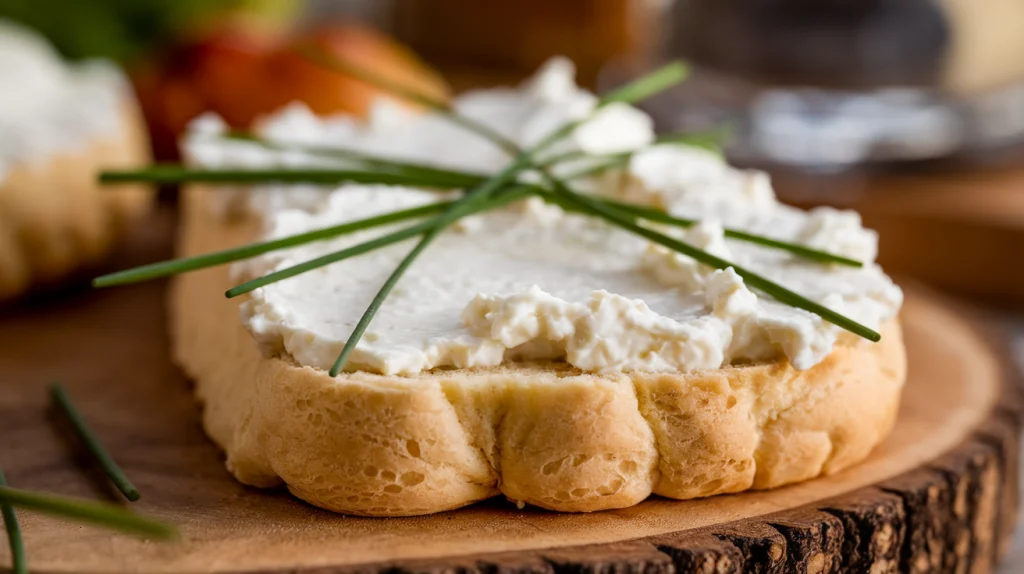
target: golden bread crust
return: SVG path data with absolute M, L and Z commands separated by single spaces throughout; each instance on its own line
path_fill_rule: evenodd
M 149 144 L 141 117 L 133 102 L 126 97 L 119 128 L 101 136 L 78 150 L 61 152 L 50 157 L 15 162 L 7 173 L 0 176 L 0 300 L 13 298 L 40 284 L 52 284 L 78 269 L 95 262 L 107 253 L 126 224 L 146 211 L 152 203 L 153 191 L 137 184 L 105 188 L 96 181 L 101 168 L 136 167 L 149 163 Z

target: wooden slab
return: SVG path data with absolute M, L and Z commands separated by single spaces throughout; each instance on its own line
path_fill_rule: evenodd
M 222 454 L 203 436 L 188 383 L 168 358 L 162 283 L 151 283 L 115 290 L 79 293 L 6 311 L 0 326 L 0 460 L 14 486 L 118 501 L 108 485 L 77 463 L 63 433 L 49 422 L 45 386 L 52 379 L 62 380 L 97 431 L 144 495 L 132 508 L 179 524 L 184 538 L 178 543 L 154 543 L 24 511 L 19 512 L 33 572 L 491 572 L 727 572 L 930 571 L 938 568 L 985 573 L 997 559 L 1014 524 L 1017 500 L 1015 473 L 1022 399 L 996 354 L 963 317 L 918 289 L 909 290 L 904 317 L 911 372 L 898 425 L 891 436 L 863 464 L 840 474 L 781 489 L 681 502 L 654 498 L 634 508 L 584 515 L 560 515 L 496 501 L 429 517 L 382 519 L 343 517 L 307 506 L 281 491 L 260 491 L 239 485 L 224 471 Z M 166 257 L 170 220 L 166 215 L 143 232 L 121 264 Z M 0 545 L 0 565 L 8 562 L 7 547 Z

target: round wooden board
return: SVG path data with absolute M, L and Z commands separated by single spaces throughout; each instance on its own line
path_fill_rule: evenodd
M 1014 526 L 1017 504 L 1016 476 L 1021 400 L 1010 370 L 966 319 L 920 289 L 910 289 L 903 316 L 911 370 L 899 421 L 892 435 L 863 463 L 848 471 L 786 488 L 681 502 L 655 498 L 633 508 L 585 515 L 561 515 L 495 501 L 435 516 L 385 519 L 343 517 L 313 508 L 280 491 L 261 491 L 241 486 L 224 470 L 222 454 L 203 436 L 189 384 L 168 358 L 162 283 L 153 283 L 115 290 L 79 293 L 6 311 L 0 326 L 0 460 L 13 486 L 119 501 L 105 480 L 85 466 L 49 413 L 45 389 L 49 380 L 60 379 L 144 496 L 132 509 L 179 524 L 184 538 L 179 542 L 155 543 L 25 511 L 19 512 L 33 572 L 478 572 L 670 572 L 987 571 L 997 559 Z M 120 265 L 167 256 L 171 218 L 165 214 L 142 232 Z M 0 545 L 0 564 L 9 563 L 8 548 Z

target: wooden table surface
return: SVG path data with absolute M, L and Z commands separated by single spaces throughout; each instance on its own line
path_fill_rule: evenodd
M 1010 347 L 1014 356 L 1015 365 L 1024 378 L 1024 314 L 1018 313 L 1006 313 L 995 310 L 1002 318 L 1002 323 L 1010 338 Z M 1016 529 L 1009 552 L 998 570 L 999 574 L 1018 574 L 1024 571 L 1024 507 L 1022 507 L 1018 517 Z M 1024 492 L 1024 451 L 1020 457 L 1021 464 L 1020 475 L 1022 479 L 1020 487 Z

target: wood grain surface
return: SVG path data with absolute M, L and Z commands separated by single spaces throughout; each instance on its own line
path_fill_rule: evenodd
M 280 491 L 262 491 L 241 486 L 224 469 L 222 455 L 203 435 L 188 383 L 168 358 L 162 282 L 106 291 L 82 291 L 4 311 L 0 321 L 0 458 L 13 486 L 114 501 L 120 498 L 76 453 L 63 429 L 53 424 L 45 392 L 47 382 L 59 378 L 143 495 L 133 510 L 178 523 L 184 536 L 180 542 L 154 543 L 24 511 L 20 515 L 33 572 L 490 572 L 791 572 L 990 571 L 1013 528 L 1017 504 L 1016 475 L 1021 398 L 996 354 L 966 319 L 920 289 L 910 289 L 903 316 L 911 371 L 899 421 L 892 435 L 863 463 L 839 474 L 780 489 L 681 502 L 654 498 L 634 508 L 584 515 L 561 515 L 495 501 L 435 516 L 385 519 L 343 517 L 310 507 Z M 171 218 L 167 214 L 144 228 L 120 266 L 167 256 Z M 0 566 L 10 562 L 6 547 L 0 546 Z

